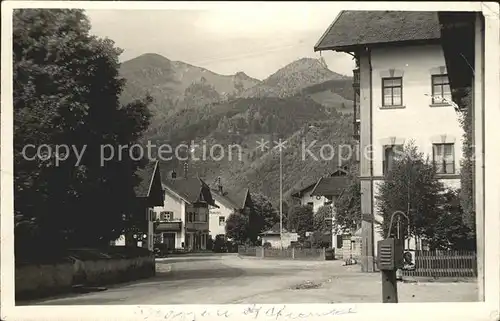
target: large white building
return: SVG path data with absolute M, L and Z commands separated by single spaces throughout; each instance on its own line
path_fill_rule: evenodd
M 225 190 L 219 180 L 219 182 L 216 190 L 212 190 L 215 206 L 209 206 L 209 233 L 213 240 L 219 235 L 226 235 L 226 221 L 230 215 L 236 212 L 245 213 L 249 216 L 251 214 L 252 202 L 249 190 L 248 188 L 238 192 L 229 191 Z
M 329 175 L 321 177 L 316 182 L 305 187 L 292 194 L 293 197 L 303 206 L 311 206 L 313 214 L 316 214 L 321 207 L 328 206 L 331 208 L 331 215 L 328 219 L 333 221 L 335 216 L 335 203 L 339 197 L 342 197 L 344 191 L 348 186 L 349 182 L 348 173 L 348 166 L 344 165 L 339 168 Z M 334 230 L 330 231 L 331 245 L 333 248 L 340 249 L 343 245 L 343 234 Z
M 332 50 L 350 53 L 358 60 L 358 68 L 354 71 L 355 103 L 355 133 L 359 141 L 363 228 L 366 242 L 363 267 L 367 271 L 373 270 L 374 256 L 377 252 L 377 242 L 383 238 L 374 228 L 374 221 L 381 221 L 382 217 L 377 212 L 376 198 L 379 185 L 383 180 L 399 150 L 410 141 L 434 163 L 438 176 L 447 186 L 456 188 L 460 186 L 459 175 L 463 133 L 459 121 L 459 114 L 451 101 L 451 93 L 445 60 L 440 40 L 441 33 L 437 12 L 346 11 L 342 11 L 315 46 L 315 51 Z M 411 240 L 410 247 L 416 247 L 415 242 Z M 366 153 L 371 149 L 372 153 Z
M 216 206 L 209 187 L 204 181 L 199 178 L 175 178 L 164 181 L 163 188 L 165 193 L 163 206 L 154 207 L 155 215 L 155 231 L 156 243 L 165 243 L 169 249 L 185 249 L 190 251 L 205 250 L 209 236 L 209 206 Z
M 459 170 L 462 150 L 463 131 L 459 122 L 459 113 L 452 104 L 446 102 L 451 102 L 451 93 L 442 49 L 439 44 L 410 45 L 400 48 L 387 48 L 373 49 L 371 53 L 372 109 L 372 130 L 371 134 L 374 156 L 371 164 L 373 168 L 372 183 L 375 220 L 382 220 L 376 209 L 377 205 L 375 197 L 378 193 L 379 186 L 390 166 L 396 150 L 401 148 L 410 141 L 432 161 L 440 178 L 447 187 L 460 188 Z M 360 63 L 360 72 L 369 67 L 367 59 Z M 377 243 L 382 237 L 378 232 L 374 236 L 375 252 Z M 361 97 L 366 97 L 365 91 L 370 89 L 361 85 L 360 90 Z M 410 242 L 410 247 L 415 249 L 416 245 Z M 363 113 L 361 113 L 361 123 L 363 123 Z M 446 98 L 444 100 L 435 96 Z

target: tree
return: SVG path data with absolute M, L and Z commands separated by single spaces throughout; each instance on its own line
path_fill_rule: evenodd
M 475 236 L 475 218 L 473 186 L 474 176 L 474 161 L 473 134 L 472 99 L 472 93 L 470 88 L 468 88 L 458 105 L 462 108 L 459 120 L 462 128 L 464 132 L 463 137 L 462 154 L 460 176 L 461 188 L 459 193 L 461 206 L 463 209 L 463 217 L 464 223 L 470 228 L 471 237 Z
M 295 230 L 301 238 L 304 238 L 306 233 L 313 230 L 313 214 L 312 207 L 307 205 L 296 206 L 291 208 L 288 217 L 288 230 Z
M 332 216 L 332 207 L 330 206 L 323 206 L 318 209 L 318 211 L 314 214 L 313 223 L 313 230 L 318 232 L 322 232 L 331 231 L 331 220 L 330 220 Z
M 101 147 L 109 144 L 117 152 L 119 146 L 130 146 L 137 142 L 149 125 L 151 115 L 146 107 L 152 102 L 149 96 L 124 106 L 119 105 L 119 97 L 125 82 L 118 74 L 120 49 L 116 48 L 112 40 L 99 38 L 90 34 L 90 24 L 83 10 L 55 9 L 23 9 L 14 11 L 13 24 L 14 118 L 15 213 L 35 222 L 40 232 L 41 237 L 36 244 L 68 245 L 89 246 L 108 243 L 122 233 L 124 226 L 123 216 L 132 216 L 137 206 L 134 189 L 138 182 L 134 172 L 143 164 L 132 159 L 128 153 L 123 153 L 121 159 L 117 155 L 111 160 L 102 165 Z M 57 145 L 69 146 L 70 150 L 60 150 L 58 154 L 47 154 L 44 159 L 29 160 L 21 154 L 28 143 L 38 147 L 45 143 L 53 148 Z M 75 153 L 74 149 L 84 151 L 80 160 Z M 58 157 L 68 157 L 58 164 Z
M 432 238 L 435 232 L 434 228 L 440 214 L 441 197 L 444 187 L 441 182 L 437 179 L 435 169 L 428 159 L 424 160 L 423 156 L 412 143 L 405 145 L 403 152 L 394 162 L 385 179 L 379 186 L 379 193 L 376 197 L 377 201 L 377 208 L 383 217 L 383 221 L 378 223 L 380 232 L 385 236 L 389 228 L 391 216 L 395 211 L 401 211 L 407 213 L 409 207 L 410 211 L 409 219 L 410 221 L 410 235 L 419 237 Z M 403 218 L 401 222 L 402 231 L 406 232 L 408 229 L 407 221 Z
M 260 193 L 251 193 L 251 197 L 253 204 L 253 209 L 250 215 L 249 228 L 249 235 L 251 240 L 255 241 L 260 233 L 269 230 L 279 221 L 279 217 L 271 202 L 268 197 Z
M 465 223 L 463 220 L 463 211 L 461 205 L 461 200 L 459 197 L 459 191 L 450 189 L 445 192 L 443 196 L 443 210 L 436 222 L 434 235 L 428 240 L 431 249 L 448 250 L 475 250 L 475 238 L 471 234 L 470 228 Z
M 249 224 L 249 220 L 248 216 L 242 214 L 237 212 L 235 212 L 230 215 L 226 221 L 225 231 L 227 237 L 233 239 L 236 243 L 242 244 L 246 242 L 249 238 L 248 231 Z
M 335 209 L 335 225 L 343 231 L 346 232 L 354 233 L 361 223 L 361 196 L 360 183 L 358 178 L 351 176 L 351 180 L 343 193 L 334 203 Z

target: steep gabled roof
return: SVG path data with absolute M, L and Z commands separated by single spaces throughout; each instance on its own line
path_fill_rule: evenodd
M 309 190 L 312 190 L 317 183 L 317 180 L 316 182 L 309 184 L 299 190 L 298 190 L 291 195 L 294 197 L 300 197 Z
M 313 191 L 315 187 L 322 178 L 319 178 L 313 182 L 298 190 L 297 190 L 290 195 L 293 197 L 300 197 L 310 190 Z M 329 176 L 344 176 L 348 174 L 347 165 L 343 165 L 345 166 L 341 166 L 331 173 Z
M 205 202 L 215 207 L 215 204 L 209 187 L 201 178 L 195 177 L 197 178 L 183 178 L 166 180 L 163 185 L 167 189 L 173 192 L 178 195 L 186 201 L 191 204 L 199 202 Z
M 328 177 L 324 177 L 319 180 L 311 193 L 312 196 L 339 196 L 342 192 L 349 184 L 349 177 L 343 176 L 332 176 Z
M 440 25 L 437 12 L 427 11 L 342 11 L 337 17 L 319 40 L 315 46 L 313 51 L 334 50 L 344 50 L 349 51 L 355 47 L 371 45 L 395 43 L 410 41 L 437 40 L 441 37 Z
M 213 189 L 212 192 L 213 198 L 228 207 L 235 209 L 244 209 L 246 204 L 250 197 L 249 189 L 247 188 L 242 191 L 237 193 L 229 191 L 223 191 L 222 195 L 218 190 Z
M 153 162 L 149 162 L 144 168 L 136 170 L 136 174 L 140 180 L 138 185 L 134 189 L 136 197 L 147 197 L 150 195 L 151 187 L 153 184 L 155 173 L 158 169 L 159 163 L 160 162 L 157 161 Z

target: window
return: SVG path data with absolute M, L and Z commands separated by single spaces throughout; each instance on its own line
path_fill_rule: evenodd
M 442 174 L 452 174 L 455 172 L 454 151 L 454 144 L 433 144 L 433 163 L 435 167 L 437 173 Z
M 313 202 L 309 202 L 308 201 L 307 206 L 313 207 L 314 205 L 314 203 Z
M 382 83 L 383 97 L 382 106 L 402 106 L 402 77 L 397 78 L 382 78 Z
M 383 166 L 383 175 L 387 175 L 393 167 L 394 166 L 394 162 L 397 158 L 399 156 L 403 153 L 403 145 L 386 145 L 385 147 L 384 145 Z
M 162 211 L 160 214 L 160 221 L 168 221 L 173 219 L 173 212 L 169 211 Z
M 220 216 L 219 219 L 219 226 L 221 226 L 225 224 L 225 218 L 224 216 Z
M 193 212 L 189 212 L 188 215 L 188 222 L 193 222 L 194 220 L 194 214 Z
M 451 101 L 451 92 L 450 87 L 449 80 L 447 75 L 432 75 L 432 104 L 443 104 L 447 102 L 447 101 Z
M 206 213 L 198 213 L 198 222 L 207 222 L 207 217 Z

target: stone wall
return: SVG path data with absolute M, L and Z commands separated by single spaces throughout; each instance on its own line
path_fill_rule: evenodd
M 67 262 L 54 264 L 26 265 L 16 266 L 15 275 L 15 287 L 16 297 L 21 298 L 26 298 L 46 296 L 70 291 L 75 286 L 94 286 L 111 284 L 155 276 L 155 261 L 153 256 L 147 257 L 143 257 L 124 259 L 119 259 L 115 258 L 94 260 L 82 260 L 74 258 L 69 258 Z

